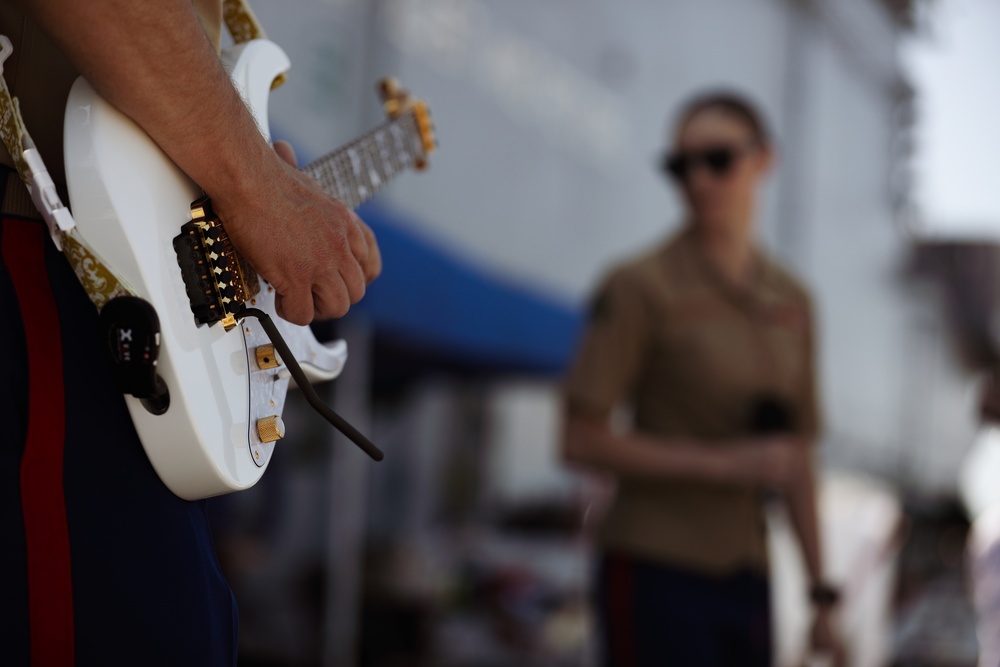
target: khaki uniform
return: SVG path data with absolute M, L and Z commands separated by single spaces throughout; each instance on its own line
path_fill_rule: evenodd
M 758 253 L 756 280 L 743 292 L 723 280 L 702 254 L 693 229 L 687 228 L 657 249 L 613 270 L 597 291 L 588 328 L 564 386 L 569 409 L 604 419 L 622 402 L 634 408 L 634 430 L 669 441 L 695 441 L 708 448 L 752 435 L 753 406 L 764 396 L 776 397 L 790 408 L 798 430 L 811 441 L 819 430 L 810 299 L 804 289 L 777 265 Z M 745 568 L 766 571 L 767 561 L 760 492 L 750 487 L 685 480 L 622 477 L 613 503 L 599 530 L 599 543 L 604 547 L 707 573 L 724 574 Z

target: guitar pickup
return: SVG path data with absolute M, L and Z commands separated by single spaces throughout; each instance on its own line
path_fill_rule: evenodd
M 234 248 L 223 226 L 212 210 L 208 198 L 202 198 L 192 204 L 192 220 L 182 225 L 180 234 L 172 240 L 193 314 L 198 325 L 213 325 L 220 321 L 227 331 L 236 326 L 236 315 L 245 308 L 245 303 L 259 292 L 260 286 L 256 271 Z

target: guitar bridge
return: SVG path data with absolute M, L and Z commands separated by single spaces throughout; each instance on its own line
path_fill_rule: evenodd
M 181 226 L 181 233 L 172 240 L 193 314 L 198 324 L 212 325 L 221 321 L 227 332 L 238 324 L 235 316 L 245 308 L 245 303 L 259 292 L 260 284 L 256 271 L 234 248 L 220 220 L 214 215 L 209 198 L 203 197 L 193 203 L 191 208 L 192 220 Z

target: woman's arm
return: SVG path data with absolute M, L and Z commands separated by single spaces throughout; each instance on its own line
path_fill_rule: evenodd
M 814 466 L 810 456 L 807 456 L 801 471 L 787 488 L 785 496 L 791 523 L 799 541 L 806 567 L 810 588 L 827 585 L 824 573 L 820 543 Z M 835 604 L 829 601 L 814 607 L 816 611 L 811 631 L 811 646 L 813 650 L 829 654 L 833 660 L 833 665 L 839 667 L 845 663 L 844 649 L 834 627 L 833 614 Z M 809 447 L 805 450 L 811 452 L 813 448 Z
M 799 539 L 809 579 L 812 585 L 822 583 L 824 579 L 818 529 L 815 475 L 811 456 L 805 455 L 798 475 L 786 489 L 785 497 L 792 525 Z
M 707 446 L 695 441 L 667 441 L 636 433 L 618 434 L 612 432 L 605 420 L 583 414 L 570 408 L 566 413 L 562 446 L 564 458 L 569 462 L 598 471 L 635 477 L 688 479 L 727 484 L 757 485 L 786 488 L 800 475 L 805 463 L 802 443 L 793 439 L 780 437 L 732 442 L 728 444 Z

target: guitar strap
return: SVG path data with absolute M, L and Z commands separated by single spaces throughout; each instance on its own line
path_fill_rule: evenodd
M 0 135 L 26 189 L 14 194 L 18 189 L 9 178 L 5 194 L 5 208 L 12 204 L 26 217 L 28 207 L 24 197 L 27 192 L 37 212 L 42 214 L 54 244 L 63 251 L 89 297 L 99 310 L 113 297 L 136 294 L 125 281 L 112 270 L 85 241 L 79 233 L 69 209 L 63 205 L 50 175 L 24 124 L 17 99 L 12 97 L 3 76 L 3 64 L 13 51 L 12 44 L 6 36 L 0 35 Z
M 266 39 L 266 34 L 252 10 L 245 0 L 223 0 L 223 19 L 235 43 L 241 43 L 255 39 Z
M 223 0 L 223 19 L 233 39 L 234 43 L 238 44 L 255 39 L 266 39 L 267 35 L 249 5 L 245 0 Z M 286 82 L 286 74 L 279 74 L 272 83 L 272 90 Z
M 14 180 L 8 178 L 3 199 L 5 212 L 31 218 L 40 213 L 45 221 L 55 245 L 64 252 L 88 296 L 99 310 L 110 300 L 119 296 L 136 296 L 135 292 L 87 243 L 80 234 L 69 210 L 61 201 L 54 184 L 24 124 L 17 99 L 12 97 L 3 75 L 3 64 L 13 51 L 12 44 L 6 36 L 0 35 L 0 136 L 25 187 L 19 187 Z M 266 37 L 264 30 L 245 0 L 223 0 L 223 19 L 235 43 Z M 276 79 L 275 86 L 283 82 Z

